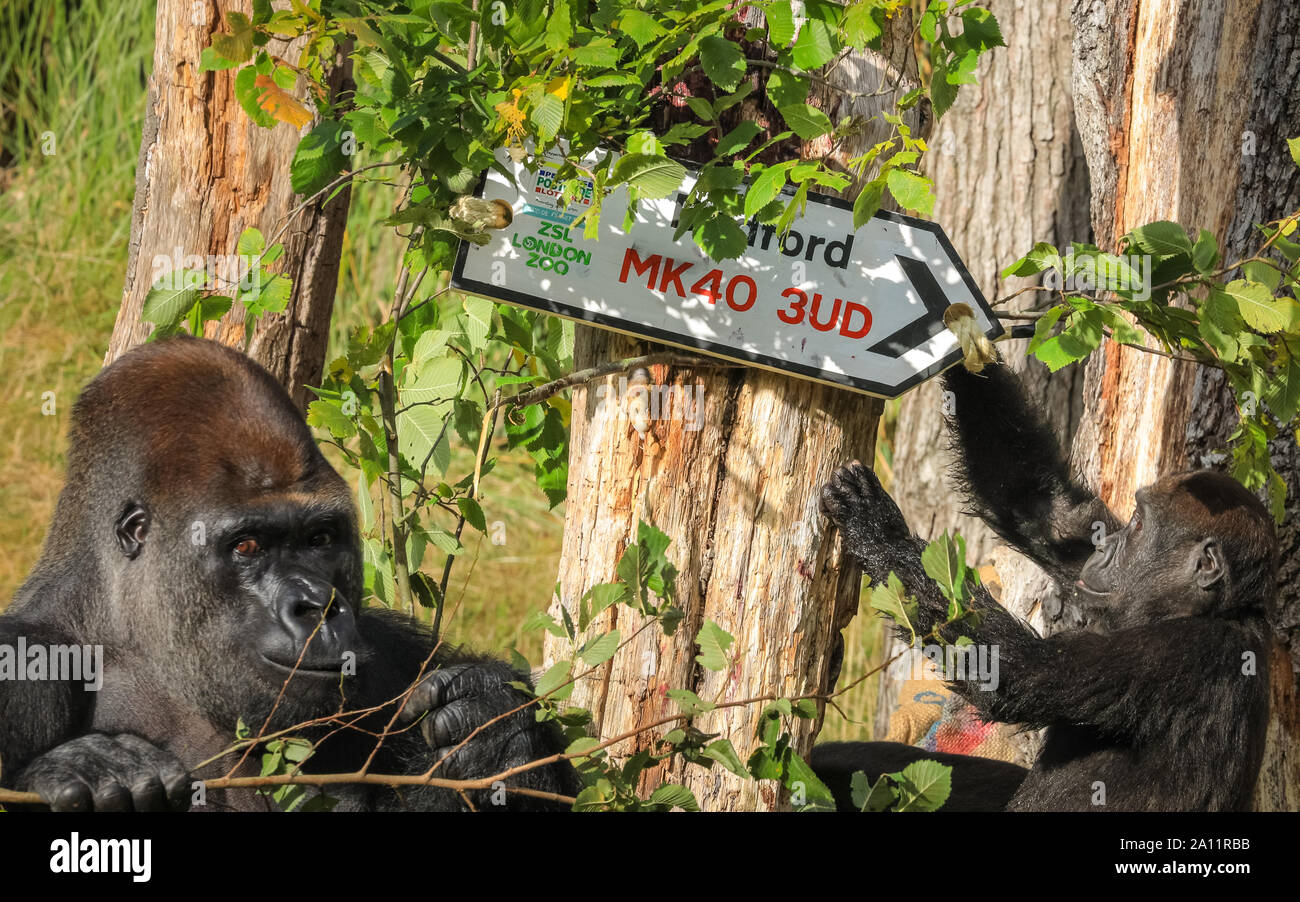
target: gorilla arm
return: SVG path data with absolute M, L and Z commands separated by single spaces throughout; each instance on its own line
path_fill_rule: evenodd
M 955 475 L 966 494 L 971 513 L 983 519 L 998 535 L 1039 564 L 1060 583 L 1071 584 L 1094 549 L 1092 542 L 1093 523 L 1101 522 L 1109 532 L 1122 526 L 1102 501 L 1073 478 L 1054 435 L 1024 396 L 1017 377 L 1004 364 L 993 364 L 977 375 L 958 365 L 943 374 L 944 386 L 954 393 L 955 406 L 949 421 L 954 431 Z
M 85 732 L 92 718 L 95 694 L 78 681 L 47 679 L 24 680 L 0 679 L 0 786 L 39 793 L 54 811 L 184 810 L 188 805 L 189 776 L 174 756 L 134 735 Z M 49 628 L 9 615 L 0 618 L 0 644 L 16 648 L 21 637 L 29 648 L 39 645 L 49 648 L 77 644 Z
M 403 731 L 386 741 L 370 770 L 375 773 L 425 773 L 432 768 L 434 776 L 445 779 L 482 779 L 565 750 L 562 735 L 554 722 L 538 722 L 529 696 L 510 683 L 529 681 L 503 661 L 454 649 L 442 649 L 411 692 L 394 728 Z M 432 647 L 429 636 L 401 617 L 383 611 L 365 611 L 359 627 L 383 652 L 382 666 L 373 670 L 364 691 L 371 704 L 400 697 L 411 687 Z M 505 781 L 505 786 L 569 796 L 576 795 L 579 788 L 576 771 L 564 760 L 521 772 Z M 364 807 L 454 811 L 463 807 L 460 797 L 445 790 L 404 790 L 401 794 L 373 793 Z M 469 792 L 474 808 L 490 810 L 567 807 L 511 792 L 504 807 L 491 789 Z M 325 756 L 312 769 L 339 768 Z M 393 707 L 381 711 L 381 728 L 392 717 Z M 360 761 L 346 761 L 343 766 L 354 769 Z
M 950 644 L 965 634 L 978 646 L 997 649 L 996 680 L 989 686 L 976 677 L 955 681 L 952 686 L 989 720 L 1033 726 L 1085 725 L 1099 735 L 1151 740 L 1203 728 L 1203 724 L 1180 723 L 1188 710 L 1242 710 L 1258 681 L 1240 679 L 1241 653 L 1263 647 L 1249 626 L 1205 616 L 1172 619 L 1102 634 L 1073 630 L 1042 639 L 1004 609 L 980 585 L 969 607 L 975 614 L 938 632 Z M 947 620 L 948 602 L 924 570 L 920 556 L 926 544 L 910 533 L 896 505 L 870 470 L 857 462 L 838 471 L 822 492 L 822 510 L 840 529 L 846 552 L 874 582 L 883 582 L 892 571 L 918 603 L 914 630 L 922 637 Z M 1188 705 L 1191 694 L 1204 697 L 1204 704 Z
M 7 677 L 0 680 L 0 785 L 12 787 L 22 770 L 40 754 L 74 736 L 89 719 L 93 697 L 80 683 L 50 679 L 20 680 Z M 16 666 L 23 667 L 27 662 L 16 659 L 20 640 L 28 647 L 73 644 L 49 628 L 24 621 L 13 615 L 0 616 L 0 645 L 12 649 Z

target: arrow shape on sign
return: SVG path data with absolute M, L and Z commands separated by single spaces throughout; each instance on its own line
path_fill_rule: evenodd
M 926 313 L 869 347 L 867 351 L 894 359 L 919 346 L 944 330 L 943 314 L 950 302 L 925 261 L 895 255 L 896 260 L 924 305 Z

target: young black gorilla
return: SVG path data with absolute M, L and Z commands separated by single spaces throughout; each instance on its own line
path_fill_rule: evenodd
M 80 681 L 0 681 L 0 778 L 5 786 L 38 792 L 56 810 L 184 809 L 191 802 L 190 769 L 230 746 L 240 717 L 255 732 L 270 715 L 269 732 L 336 712 L 385 705 L 356 729 L 318 728 L 299 733 L 323 741 L 305 769 L 317 773 L 352 773 L 365 764 L 404 690 L 413 684 L 433 646 L 429 637 L 401 618 L 359 607 L 362 583 L 359 537 L 349 488 L 324 459 L 289 397 L 267 372 L 242 355 L 211 342 L 184 338 L 145 345 L 108 367 L 85 389 L 73 412 L 67 477 L 41 558 L 0 623 L 0 645 L 102 645 L 105 670 L 102 691 L 88 692 Z M 509 682 L 523 678 L 502 662 L 441 650 L 407 703 L 398 724 L 420 723 L 385 740 L 368 768 L 371 773 L 423 773 L 481 724 L 526 700 Z M 483 730 L 439 767 L 436 777 L 482 778 L 562 749 L 558 732 L 525 709 Z M 352 784 L 328 787 L 343 809 L 464 809 L 460 794 L 443 789 Z M 511 786 L 573 795 L 576 775 L 562 762 L 511 778 Z M 248 791 L 208 792 L 206 808 L 265 808 L 269 801 Z M 541 798 L 508 792 L 504 807 L 485 790 L 468 794 L 477 809 L 547 807 Z M 229 756 L 194 777 L 223 775 L 235 760 Z
M 1265 611 L 1276 593 L 1278 550 L 1271 518 L 1262 504 L 1232 478 L 1206 470 L 1168 476 L 1137 493 L 1135 514 L 1122 526 L 1100 500 L 1071 477 L 1053 435 L 1025 402 L 1013 373 L 996 364 L 977 376 L 957 367 L 945 376 L 946 387 L 955 393 L 956 471 L 974 513 L 984 519 L 1000 536 L 1042 566 L 1082 608 L 1090 627 L 1040 638 L 979 589 L 974 604 L 979 620 L 940 630 L 948 642 L 966 634 L 979 644 L 997 647 L 1000 672 L 996 688 L 984 692 L 974 680 L 952 684 L 987 720 L 1048 728 L 1043 752 L 1021 781 L 1002 762 L 952 756 L 955 807 L 1024 810 L 1097 810 L 1103 783 L 1105 810 L 1230 810 L 1248 808 L 1261 759 L 1268 713 Z M 947 619 L 947 603 L 920 565 L 924 543 L 911 534 L 897 507 L 868 468 L 855 464 L 840 470 L 822 492 L 822 510 L 839 527 L 845 549 L 874 582 L 894 571 L 919 604 L 917 631 L 922 636 Z M 872 777 L 934 754 L 887 743 L 831 743 L 815 748 L 811 764 L 837 791 L 841 807 L 848 807 L 848 774 L 861 769 Z M 1105 535 L 1095 549 L 1091 538 L 1100 531 Z

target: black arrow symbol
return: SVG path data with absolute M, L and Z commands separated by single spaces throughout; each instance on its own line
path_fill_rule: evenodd
M 926 310 L 924 315 L 870 346 L 867 350 L 893 359 L 916 348 L 944 330 L 943 314 L 948 305 L 948 299 L 927 264 L 923 261 L 896 255 L 895 258 L 920 298 Z

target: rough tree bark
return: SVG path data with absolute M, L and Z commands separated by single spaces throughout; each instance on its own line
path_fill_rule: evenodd
M 770 692 L 786 696 L 823 691 L 832 684 L 835 639 L 857 610 L 861 573 L 841 557 L 817 508 L 818 491 L 836 467 L 853 459 L 872 460 L 880 401 L 859 394 L 751 368 L 695 370 L 657 367 L 650 382 L 703 390 L 699 432 L 687 431 L 677 409 L 663 412 L 644 441 L 631 428 L 619 402 L 597 404 L 596 385 L 575 389 L 566 522 L 557 602 L 573 611 L 587 587 L 615 579 L 615 565 L 643 518 L 673 538 L 668 554 L 679 569 L 678 597 L 686 618 L 671 639 L 655 628 L 647 629 L 594 676 L 577 682 L 571 703 L 593 710 L 595 735 L 613 736 L 677 711 L 665 694 L 669 688 L 690 688 L 706 699 L 728 702 Z M 893 73 L 915 71 L 909 44 L 896 38 L 886 60 L 874 55 L 846 57 L 826 75 L 835 88 L 812 99 L 836 120 L 850 113 L 868 116 L 894 103 L 895 95 L 848 97 L 841 91 L 874 92 Z M 772 785 L 740 780 L 719 767 L 708 771 L 692 766 L 680 771 L 647 770 L 640 783 L 645 792 L 667 779 L 690 787 L 704 810 L 772 810 L 786 805 Z M 698 728 L 729 737 L 743 758 L 750 750 L 761 705 L 719 710 L 695 719 Z M 735 666 L 721 673 L 703 671 L 695 664 L 694 636 L 707 618 L 735 636 Z M 653 346 L 580 326 L 574 356 L 578 367 L 640 353 Z M 835 155 L 841 163 L 887 136 L 875 123 Z M 642 622 L 626 611 L 610 610 L 593 629 L 618 628 L 626 639 Z M 808 754 L 821 720 L 794 723 L 795 751 Z M 611 750 L 621 757 L 649 744 L 654 736 L 646 733 Z M 566 651 L 557 639 L 547 636 L 547 664 Z M 911 22 L 895 17 L 895 36 L 907 35 Z M 744 115 L 761 118 L 764 110 L 747 100 Z M 805 157 L 825 153 L 825 145 L 801 148 Z M 616 380 L 607 381 L 610 398 L 619 399 Z
M 982 57 L 978 85 L 965 86 L 953 107 L 936 126 L 927 165 L 936 189 L 935 221 L 942 225 L 990 302 L 1033 282 L 1023 278 L 1000 279 L 998 272 L 1041 240 L 1059 244 L 1091 239 L 1086 161 L 1075 127 L 1070 84 L 1073 54 L 1069 9 L 1073 0 L 996 0 L 988 5 L 999 20 L 1007 46 Z M 1043 632 L 1049 632 L 1064 610 L 1049 579 L 1031 562 L 1007 548 L 980 520 L 962 514 L 962 504 L 946 477 L 950 463 L 939 382 L 929 382 L 902 398 L 895 434 L 893 480 L 890 490 L 913 529 L 926 539 L 958 530 L 966 541 L 969 561 L 995 561 L 1003 604 Z M 1065 448 L 1069 447 L 1082 410 L 1082 371 L 1071 367 L 1052 375 L 1042 363 L 1025 358 L 1023 340 L 1008 340 L 998 347 L 1010 366 L 1019 372 L 1028 393 L 1037 398 Z M 881 676 L 873 735 L 883 739 L 911 662 L 902 657 Z M 1030 292 L 1001 308 L 1010 311 L 1030 307 L 1037 299 Z M 891 657 L 903 648 L 894 640 L 886 655 Z
M 1227 261 L 1239 258 L 1261 239 L 1251 224 L 1277 218 L 1300 206 L 1300 180 L 1283 141 L 1300 132 L 1300 22 L 1287 0 L 1186 0 L 1173 4 L 1130 0 L 1078 0 L 1072 13 L 1076 30 L 1074 88 L 1079 127 L 1092 179 L 1092 219 L 1098 246 L 1114 250 L 1117 237 L 1143 222 L 1166 219 L 1215 232 Z M 1238 417 L 1220 373 L 1195 365 L 1171 361 L 1108 342 L 1087 364 L 1084 414 L 1074 448 L 1076 463 L 1121 519 L 1129 517 L 1135 489 L 1174 469 L 1215 464 Z M 1257 808 L 1300 809 L 1300 711 L 1296 706 L 1292 662 L 1281 643 L 1269 663 L 1273 689 L 1269 744 L 1256 795 Z M 1273 462 L 1288 484 L 1287 516 L 1279 531 L 1283 554 L 1280 607 L 1273 623 L 1296 651 L 1300 616 L 1300 454 L 1290 438 L 1275 445 Z
M 248 227 L 258 227 L 269 240 L 299 201 L 290 186 L 289 167 L 300 133 L 283 122 L 268 130 L 250 121 L 233 94 L 235 70 L 199 73 L 200 52 L 223 27 L 221 16 L 232 4 L 212 0 L 158 0 L 156 44 L 137 174 L 127 272 L 121 305 L 105 360 L 106 364 L 145 339 L 152 326 L 139 317 L 155 275 L 154 259 L 189 256 L 233 258 L 239 236 Z M 255 330 L 247 351 L 284 384 L 301 408 L 311 399 L 305 385 L 318 383 L 323 367 L 350 193 L 346 187 L 327 204 L 314 203 L 297 215 L 281 239 L 286 251 L 274 269 L 290 277 L 294 288 L 285 313 L 264 317 Z M 243 308 L 238 304 L 219 322 L 207 324 L 207 336 L 242 348 L 244 336 Z M 350 80 L 350 66 L 342 55 L 331 70 L 331 89 L 337 91 Z M 278 53 L 295 60 L 301 48 L 295 41 Z M 301 80 L 295 95 L 306 97 Z

